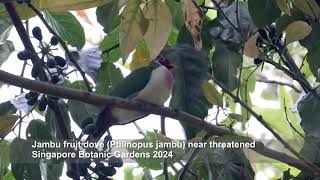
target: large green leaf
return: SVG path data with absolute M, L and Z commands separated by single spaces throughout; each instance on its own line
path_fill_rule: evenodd
M 28 140 L 47 141 L 45 142 L 53 140 L 53 138 L 47 125 L 44 121 L 40 120 L 32 120 L 29 124 L 26 130 L 26 136 Z M 59 180 L 59 178 L 61 175 L 62 174 L 63 162 L 57 163 L 59 162 L 53 162 L 47 163 L 43 162 L 41 165 L 45 166 L 46 170 L 46 171 L 41 172 L 44 174 L 41 174 L 50 180 Z
M 166 5 L 169 7 L 172 17 L 173 25 L 174 25 L 176 29 L 180 29 L 184 24 L 184 15 L 182 7 L 181 2 L 174 1 L 170 0 L 165 0 Z
M 292 139 L 293 136 L 294 138 L 295 133 L 290 127 L 285 118 L 285 113 L 281 110 L 283 109 L 269 108 L 264 108 L 254 107 L 254 110 L 261 115 L 264 119 L 269 125 L 269 126 L 282 136 L 284 138 L 288 139 Z
M 320 8 L 316 0 L 293 0 L 293 4 L 299 9 L 306 15 L 315 18 L 319 18 L 320 12 Z
M 271 24 L 273 22 L 281 15 L 281 11 L 277 5 L 276 1 L 274 0 L 262 0 L 256 1 L 258 0 L 248 0 L 248 5 L 250 14 L 253 21 L 258 27 L 264 27 Z
M 74 15 L 69 12 L 59 13 L 45 11 L 45 18 L 46 20 L 59 36 L 70 45 L 76 47 L 80 49 L 84 46 L 85 42 L 85 36 L 83 27 L 81 25 Z
M 3 116 L 7 114 L 12 114 L 16 112 L 17 110 L 14 105 L 9 102 L 11 101 L 8 101 L 4 102 L 0 104 L 0 116 Z
M 283 86 L 278 86 L 278 91 L 281 108 L 282 109 L 286 108 L 287 109 L 287 113 L 288 119 L 292 125 L 300 134 L 304 134 L 304 133 L 299 123 L 299 117 L 297 112 L 295 113 L 292 112 L 292 110 L 295 105 L 292 98 L 291 94 L 288 92 L 286 90 Z M 298 137 L 300 136 L 296 133 L 292 136 Z
M 144 14 L 145 16 L 149 21 L 150 22 L 147 30 L 145 34 L 144 33 L 144 38 L 148 47 L 150 55 L 150 58 L 153 59 L 157 56 L 165 45 L 169 37 L 172 28 L 172 19 L 170 11 L 166 4 L 160 0 L 150 0 L 143 9 Z
M 33 158 L 32 157 L 32 152 L 33 150 L 31 146 L 31 143 L 23 139 L 17 138 L 16 138 L 11 142 L 10 149 L 11 149 L 10 154 L 11 169 L 13 174 L 16 179 L 20 180 L 24 179 L 25 180 L 41 180 L 41 173 L 38 161 Z
M 315 163 L 319 164 L 320 162 L 320 140 L 319 138 L 315 138 L 311 136 L 307 136 L 305 139 L 303 147 L 300 152 L 301 155 L 306 159 L 313 163 Z
M 119 8 L 118 9 L 119 0 L 112 0 L 111 2 L 105 5 L 98 7 L 96 11 L 97 20 L 104 28 L 104 32 L 109 33 L 113 31 L 120 23 Z
M 319 45 L 320 41 L 320 24 L 314 24 L 313 26 L 312 24 L 312 29 L 311 33 L 307 37 L 300 41 L 301 45 L 307 48 L 308 49 L 307 60 L 308 63 L 311 71 L 313 74 L 317 79 L 319 82 L 320 78 L 318 72 L 318 70 L 320 66 L 320 62 L 318 58 L 319 58 L 320 54 L 320 49 Z
M 231 91 L 233 91 L 238 85 L 238 81 L 239 81 L 236 75 L 237 75 L 237 70 L 240 65 L 241 61 L 241 55 L 238 53 L 230 50 L 224 45 L 220 43 L 218 44 L 217 42 L 215 49 L 215 51 L 212 57 L 212 66 L 213 73 L 215 78 L 221 82 Z
M 10 41 L 5 41 L 2 43 L 0 43 L 0 66 L 7 60 L 10 55 L 15 49 L 13 43 Z
M 11 170 L 9 170 L 3 178 L 3 180 L 15 180 L 14 175 L 13 175 Z
M 171 101 L 170 102 L 170 107 L 180 110 L 184 111 L 200 118 L 204 118 L 207 116 L 208 110 L 212 105 L 208 102 L 203 93 L 202 89 L 202 85 L 203 81 L 207 79 L 208 63 L 208 58 L 202 53 L 189 45 L 178 45 L 174 47 L 163 49 L 162 55 L 178 66 L 173 72 L 174 78 L 174 84 Z M 189 126 L 185 125 L 185 130 L 188 138 L 192 138 L 199 130 Z
M 139 41 L 143 39 L 143 36 L 147 31 L 149 25 L 149 21 L 145 18 L 140 6 L 141 2 L 141 0 L 129 0 L 124 8 L 122 13 L 121 14 L 121 20 L 120 33 L 120 45 L 122 52 L 123 62 L 125 62 L 129 55 L 135 48 L 139 42 Z
M 47 179 L 50 180 L 60 180 L 60 178 L 58 178 L 62 175 L 64 164 L 64 162 L 61 162 L 57 164 L 50 164 L 48 165 L 47 174 Z
M 255 75 L 253 71 L 249 69 L 243 69 L 242 74 L 240 88 L 240 94 L 241 100 L 245 102 L 248 106 L 248 107 L 252 108 L 252 103 L 250 93 L 251 93 L 255 90 L 255 86 L 256 82 Z M 246 108 L 242 107 L 241 108 L 241 113 L 244 120 L 247 121 L 250 119 L 251 115 Z
M 45 121 L 47 124 L 48 129 L 49 127 L 50 132 L 53 136 L 54 138 L 59 139 L 63 139 L 63 137 L 61 133 L 61 131 L 57 122 L 54 111 L 50 108 L 46 111 L 45 117 Z M 70 129 L 70 119 L 68 113 L 68 108 L 69 108 L 67 104 L 63 102 L 59 103 L 58 102 L 58 106 L 62 114 L 63 120 L 64 118 L 64 123 L 67 129 Z
M 319 132 L 320 124 L 320 102 L 315 96 L 310 93 L 308 93 L 298 104 L 298 109 L 301 119 L 301 125 L 306 134 L 309 135 L 319 138 L 320 136 L 320 130 Z M 320 94 L 320 90 L 319 88 L 316 90 L 318 95 Z
M 47 125 L 44 121 L 37 119 L 36 120 L 32 120 L 29 124 L 26 130 L 26 135 L 27 139 L 38 140 L 51 140 L 52 138 L 50 131 Z
M 95 106 L 78 101 L 74 100 L 68 100 L 68 102 L 70 113 L 72 118 L 76 123 L 79 127 L 80 127 L 82 120 L 86 119 L 88 117 L 95 117 L 97 114 L 99 110 L 99 108 Z M 84 82 L 85 81 L 76 81 L 74 82 L 66 85 L 67 87 L 76 89 L 81 90 L 86 90 L 86 86 Z
M 123 76 L 120 69 L 115 66 L 114 64 L 106 62 L 105 62 L 103 63 L 102 63 L 100 68 L 98 72 L 98 76 L 96 84 L 96 92 L 99 94 L 105 95 L 111 92 L 116 86 L 123 78 Z
M 104 62 L 108 62 L 113 63 L 118 61 L 121 57 L 121 49 L 118 47 L 115 46 L 117 46 L 119 45 L 119 27 L 116 27 L 112 32 L 108 34 L 100 44 L 99 46 L 101 50 L 105 53 L 103 53 L 102 57 Z M 108 50 L 110 52 L 104 52 Z M 115 48 L 113 47 L 117 47 Z
M 6 41 L 10 33 L 12 26 L 12 22 L 10 18 L 8 17 L 0 17 L 0 44 L 1 44 Z
M 6 173 L 7 169 L 9 166 L 10 160 L 9 156 L 10 148 L 9 143 L 7 141 L 3 140 L 4 141 L 0 142 L 0 180 Z

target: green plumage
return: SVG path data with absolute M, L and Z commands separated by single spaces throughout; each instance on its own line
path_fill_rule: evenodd
M 123 80 L 119 83 L 109 95 L 123 98 L 126 98 L 135 94 L 144 88 L 148 82 L 150 78 L 152 72 L 155 67 L 153 66 L 146 66 L 148 67 L 143 67 L 136 70 L 132 72 Z

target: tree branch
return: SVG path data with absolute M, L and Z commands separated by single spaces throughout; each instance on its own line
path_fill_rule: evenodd
M 285 82 L 283 82 L 275 80 L 270 80 L 260 79 L 256 79 L 257 82 L 267 83 L 271 84 L 275 84 L 285 86 L 291 87 L 293 89 L 298 93 L 299 93 L 303 92 L 297 87 L 292 84 Z
M 168 167 L 168 165 L 167 158 L 163 158 L 162 162 L 163 164 L 163 172 L 164 178 L 165 180 L 169 180 Z M 161 133 L 165 136 L 166 136 L 165 121 L 166 116 L 165 118 L 165 116 L 161 116 L 160 118 L 161 124 Z M 164 147 L 164 151 L 166 151 L 169 149 L 165 148 Z
M 187 123 L 192 126 L 203 130 L 207 132 L 208 134 L 213 135 L 221 136 L 222 135 L 230 135 L 234 133 L 227 129 L 222 128 L 209 123 L 199 118 L 186 113 L 174 110 L 173 109 L 135 101 L 130 101 L 125 99 L 114 97 L 107 96 L 103 96 L 88 92 L 71 89 L 44 82 L 27 79 L 22 77 L 11 74 L 4 71 L 0 70 L 0 81 L 5 83 L 30 90 L 36 91 L 42 93 L 63 98 L 76 100 L 95 105 L 100 105 L 98 106 L 106 105 L 110 107 L 115 107 L 128 109 L 132 110 L 143 111 L 147 113 L 154 114 L 171 118 Z M 299 169 L 313 176 L 320 176 L 320 172 L 305 162 L 292 157 L 286 154 L 281 152 L 275 151 L 264 146 L 265 145 L 261 142 L 256 141 L 256 147 L 252 149 L 260 154 L 270 158 L 275 159 L 282 162 Z

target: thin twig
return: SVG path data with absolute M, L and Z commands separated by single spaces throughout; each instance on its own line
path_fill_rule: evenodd
M 237 32 L 243 36 L 243 34 L 241 32 L 240 28 L 235 26 L 231 21 L 225 14 L 218 3 L 217 4 L 216 0 L 211 0 L 213 4 L 214 4 L 217 9 L 218 12 L 223 16 L 233 29 L 237 31 Z
M 163 172 L 164 178 L 165 180 L 169 180 L 168 167 L 168 165 L 167 158 L 163 158 Z M 166 136 L 165 121 L 165 116 L 161 116 L 160 118 L 161 124 L 161 133 L 165 136 Z M 164 151 L 166 151 L 169 149 L 165 148 L 164 147 Z
M 146 135 L 144 131 L 143 132 L 143 128 L 142 130 L 141 127 L 136 123 L 138 122 L 133 122 L 134 126 L 135 126 L 139 133 L 145 137 L 146 137 Z
M 286 120 L 289 125 L 294 131 L 295 132 L 302 138 L 305 139 L 304 135 L 301 134 L 293 125 L 289 120 L 287 112 L 287 110 L 285 98 L 283 100 L 284 105 L 284 109 Z
M 198 153 L 201 149 L 202 148 L 196 148 L 192 150 L 193 152 L 192 151 L 191 155 L 184 166 L 181 173 L 179 177 L 179 180 L 183 180 L 188 170 L 188 169 L 193 162 L 193 161 L 197 155 Z M 207 133 L 207 135 L 206 133 L 202 139 L 201 139 L 200 143 L 203 143 L 208 140 L 211 135 Z
M 287 86 L 293 89 L 294 90 L 298 93 L 302 93 L 302 92 L 299 88 L 294 85 L 290 83 L 278 81 L 276 80 L 270 80 L 260 79 L 256 79 L 257 82 L 267 83 L 271 84 L 275 84 L 283 86 Z
M 109 54 L 111 51 L 120 47 L 120 44 L 118 43 L 109 48 L 102 51 L 102 54 Z

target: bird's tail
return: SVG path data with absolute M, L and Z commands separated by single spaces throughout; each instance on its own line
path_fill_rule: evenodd
M 103 106 L 98 114 L 96 122 L 97 129 L 93 135 L 91 136 L 95 139 L 100 139 L 105 132 L 113 125 L 113 118 L 111 114 L 110 108 L 109 107 L 105 105 L 106 106 Z

